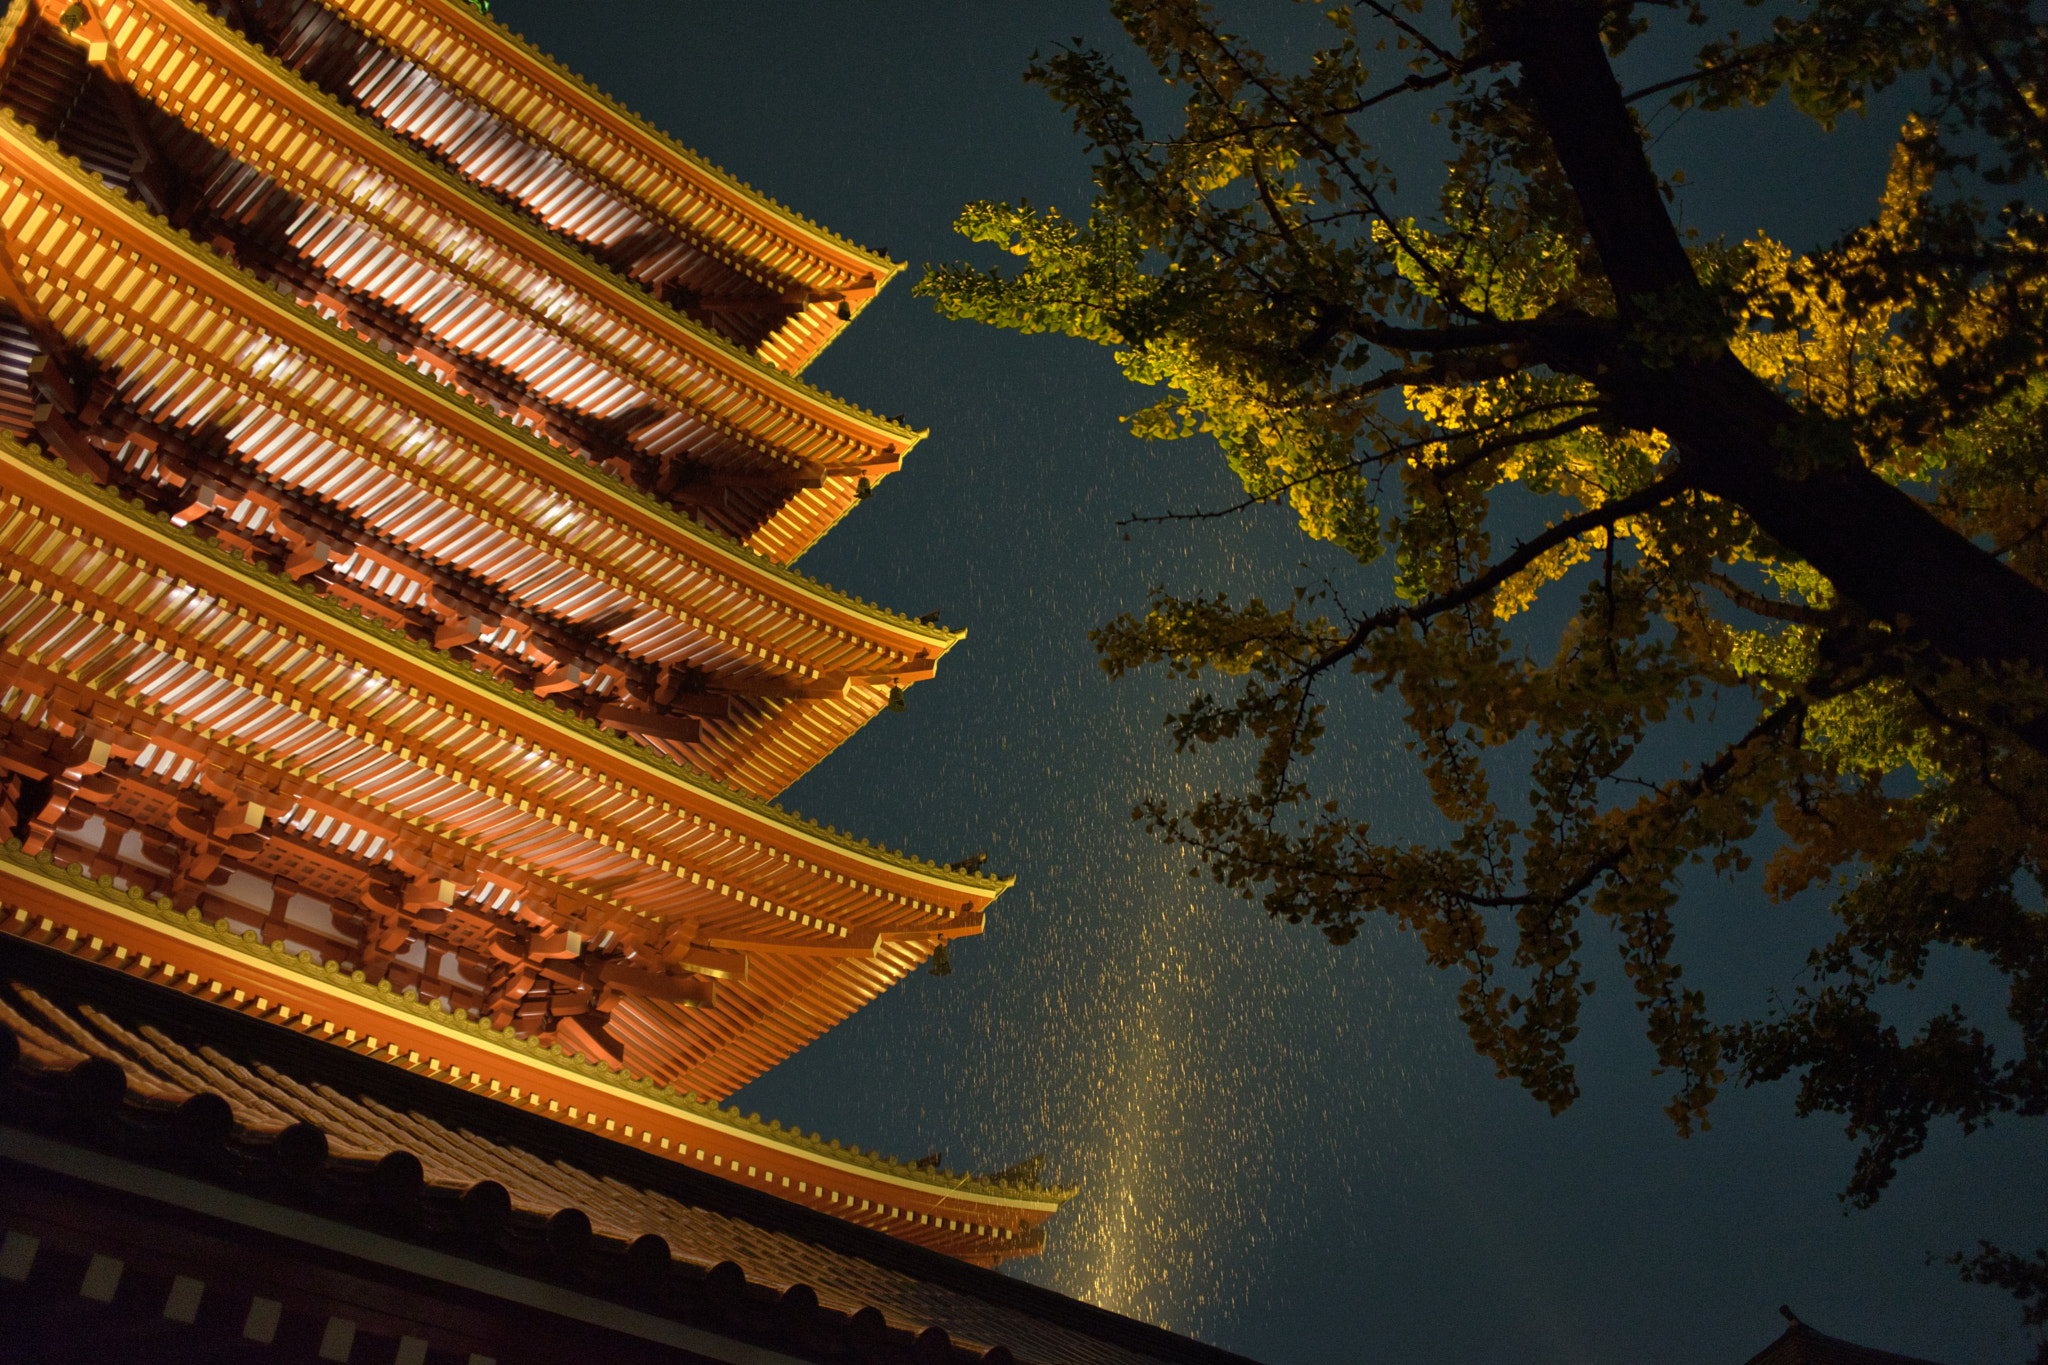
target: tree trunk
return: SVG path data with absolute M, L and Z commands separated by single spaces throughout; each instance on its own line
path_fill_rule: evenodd
M 1843 457 L 1831 460 L 1813 454 L 1814 424 L 1725 350 L 1716 357 L 1651 369 L 1623 362 L 1591 377 L 1630 424 L 1665 433 L 1703 489 L 1739 505 L 1767 534 L 1825 575 L 1841 595 L 1881 621 L 1906 621 L 1917 636 L 1957 661 L 1986 664 L 2029 663 L 2048 671 L 2048 594 L 1866 468 L 1845 440 Z M 1625 321 L 1638 321 L 1652 300 L 1677 303 L 1698 286 L 1601 42 L 1598 11 L 1586 4 L 1493 0 L 1485 10 L 1490 39 L 1519 63 L 1526 92 L 1571 184 Z
M 1741 507 L 1768 535 L 1824 573 L 1840 594 L 1879 620 L 1898 623 L 1951 659 L 1974 664 L 2029 663 L 2048 671 L 2048 593 L 1933 516 L 1920 502 L 1886 482 L 1863 465 L 1851 446 L 1842 460 L 1824 463 L 1786 449 L 1785 436 L 1798 431 L 1799 415 L 1786 400 L 1728 354 L 1711 362 L 1656 374 L 1640 401 L 1645 423 L 1669 435 L 1702 488 Z

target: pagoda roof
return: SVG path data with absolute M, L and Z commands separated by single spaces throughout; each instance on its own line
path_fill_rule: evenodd
M 683 301 L 750 346 L 755 286 L 651 226 L 621 246 L 518 195 L 572 190 L 578 176 L 731 226 L 753 279 L 790 280 L 786 249 L 833 270 L 837 247 L 687 181 L 671 156 L 499 42 L 421 34 L 405 12 L 364 10 L 380 48 L 312 0 L 237 11 L 254 45 L 187 0 L 14 0 L 0 29 L 0 420 L 50 449 L 0 442 L 0 798 L 23 841 L 0 850 L 1 932 L 50 940 L 446 1080 L 566 1122 L 611 1129 L 848 1220 L 994 1258 L 1064 1196 L 896 1167 L 611 1072 L 630 1067 L 700 1096 L 724 1097 L 969 933 L 1009 882 L 875 847 L 782 810 L 769 798 L 935 666 L 961 635 L 836 592 L 784 566 L 922 434 L 837 404 L 677 314 L 560 238 L 597 243 L 662 300 Z M 566 139 L 587 165 L 556 185 L 553 151 L 531 157 L 516 195 L 462 157 Z M 789 293 L 800 321 L 877 285 L 875 274 Z M 464 90 L 494 102 L 467 151 L 447 137 Z M 592 211 L 608 232 L 633 218 L 599 195 Z M 404 123 L 407 81 L 436 127 Z M 373 100 L 336 75 L 360 55 Z
M 100 54 L 97 64 L 291 192 L 382 238 L 382 262 L 357 267 L 368 278 L 403 278 L 409 264 L 429 263 L 476 292 L 467 310 L 509 309 L 540 335 L 555 337 L 553 371 L 576 360 L 592 375 L 623 375 L 644 384 L 744 455 L 828 480 L 823 487 L 798 489 L 749 539 L 750 544 L 784 562 L 798 556 L 852 506 L 854 474 L 881 479 L 926 434 L 818 390 L 649 297 L 644 290 L 559 237 L 548 233 L 277 63 L 242 36 L 188 0 L 95 0 L 96 17 L 71 36 Z M 8 42 L 34 9 L 31 0 L 14 0 L 0 43 Z
M 1931 1361 L 1858 1345 L 1823 1333 L 1800 1321 L 1787 1309 L 1780 1309 L 1791 1324 L 1776 1340 L 1748 1361 L 1745 1365 L 1937 1365 Z
M 590 466 L 298 307 L 118 194 L 0 109 L 0 171 L 20 186 L 0 222 L 23 307 L 115 370 L 125 393 L 180 426 L 209 422 L 261 477 L 347 510 L 370 530 L 428 561 L 476 573 L 537 609 L 572 621 L 631 616 L 612 636 L 642 657 L 708 648 L 719 671 L 784 679 L 799 690 L 841 681 L 866 686 L 863 718 L 882 709 L 890 688 L 928 676 L 938 657 L 964 636 L 833 589 L 730 539 Z M 738 751 L 732 777 L 764 795 L 780 789 L 850 733 L 844 723 L 820 731 L 769 766 L 748 772 Z
M 425 999 L 290 949 L 285 941 L 172 907 L 166 899 L 111 885 L 44 853 L 30 857 L 13 838 L 0 846 L 0 934 L 43 944 L 201 1001 L 538 1114 L 657 1149 L 681 1164 L 776 1192 L 779 1198 L 969 1256 L 1034 1254 L 1039 1224 L 1078 1192 L 1078 1188 L 932 1169 L 780 1126 L 623 1068 L 615 1069 Z M 986 1223 L 982 1233 L 933 1231 L 932 1213 Z M 856 1212 L 827 1198 L 827 1188 L 866 1197 L 876 1207 Z M 806 1176 L 816 1189 L 795 1193 L 791 1182 Z
M 573 1128 L 422 1071 L 405 1072 L 356 1052 L 79 961 L 78 952 L 30 946 L 1 938 L 0 1090 L 9 1100 L 0 1157 L 106 1182 L 133 1182 L 140 1169 L 175 1170 L 188 1184 L 155 1180 L 135 1196 L 220 1185 L 325 1218 L 384 1217 L 377 1229 L 406 1228 L 451 1252 L 545 1274 L 546 1260 L 524 1257 L 511 1237 L 463 1242 L 431 1212 L 489 1181 L 506 1195 L 498 1224 L 537 1229 L 567 1209 L 587 1214 L 586 1259 L 568 1271 L 582 1287 L 637 1304 L 649 1270 L 698 1285 L 714 1267 L 767 1304 L 803 1284 L 843 1330 L 867 1307 L 904 1343 L 936 1326 L 943 1335 L 918 1342 L 923 1358 L 951 1363 L 990 1351 L 1042 1365 L 1246 1365 L 1242 1358 L 716 1177 L 584 1126 Z M 357 1193 L 372 1169 L 389 1185 L 383 1210 Z M 391 1197 L 416 1201 L 420 1218 L 390 1221 Z M 692 1301 L 663 1284 L 666 1312 Z
M 966 634 L 927 623 L 834 588 L 762 554 L 593 469 L 487 409 L 448 393 L 445 388 L 343 329 L 331 326 L 284 300 L 242 268 L 207 245 L 192 242 L 160 218 L 104 185 L 97 176 L 41 139 L 4 109 L 0 109 L 0 171 L 25 181 L 26 196 L 55 190 L 65 209 L 23 215 L 30 198 L 17 199 L 6 231 L 21 246 L 34 248 L 30 269 L 63 298 L 75 282 L 77 299 L 128 296 L 137 281 L 114 256 L 118 248 L 100 240 L 103 231 L 117 225 L 135 230 L 134 254 L 156 243 L 181 259 L 174 264 L 149 253 L 144 274 L 188 270 L 217 293 L 195 302 L 179 316 L 179 325 L 190 332 L 199 313 L 221 325 L 230 309 L 243 309 L 331 363 L 359 373 L 363 380 L 395 388 L 420 410 L 438 415 L 467 434 L 491 432 L 491 455 L 513 454 L 518 465 L 541 469 L 601 510 L 657 530 L 664 539 L 696 544 L 730 563 L 730 571 L 785 585 L 799 595 L 902 631 L 921 643 L 948 646 Z M 68 271 L 90 237 L 84 270 L 101 272 L 96 278 L 54 279 L 36 260 L 52 260 Z M 58 215 L 67 210 L 80 220 L 66 226 Z M 25 240 L 25 233 L 48 234 L 35 244 Z M 732 350 L 724 340 L 708 336 L 707 341 Z
M 160 826 L 204 773 L 264 808 L 286 841 L 261 857 L 291 861 L 290 876 L 349 899 L 401 842 L 468 869 L 485 910 L 524 904 L 571 929 L 599 933 L 610 922 L 652 941 L 667 922 L 696 924 L 698 941 L 752 960 L 741 980 L 719 982 L 717 1010 L 680 1009 L 652 1000 L 618 1012 L 619 1030 L 650 1066 L 708 1095 L 729 1093 L 911 972 L 940 940 L 981 931 L 983 911 L 1010 882 L 935 865 L 834 832 L 674 764 L 459 665 L 442 655 L 169 526 L 3 441 L 8 529 L 0 558 L 9 650 L 0 672 L 0 710 L 48 736 L 93 733 L 130 747 L 104 776 L 135 817 Z M 369 838 L 375 864 L 350 851 Z M 3 757 L 48 771 L 49 759 Z

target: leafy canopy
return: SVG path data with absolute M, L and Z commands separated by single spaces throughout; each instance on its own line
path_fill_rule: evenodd
M 1147 799 L 1135 813 L 1220 882 L 1341 944 L 1371 915 L 1390 915 L 1460 982 L 1458 1011 L 1477 1049 L 1556 1111 L 1579 1095 L 1570 1052 L 1596 973 L 1589 928 L 1616 945 L 1682 1134 L 1703 1123 L 1721 1086 L 1799 1075 L 1798 1109 L 1840 1113 L 1862 1145 L 1847 1197 L 1872 1202 L 1940 1117 L 1972 1127 L 2048 1109 L 2048 917 L 2042 913 L 2048 641 L 2048 380 L 2043 371 L 2048 222 L 2034 207 L 2048 139 L 2048 42 L 2028 0 L 1795 0 L 1770 22 L 1701 43 L 1694 66 L 1641 92 L 1622 91 L 1612 61 L 1652 26 L 1728 24 L 1700 0 L 1658 7 L 1551 0 L 1303 0 L 1326 36 L 1307 62 L 1283 71 L 1193 0 L 1117 0 L 1122 26 L 1185 107 L 1180 127 L 1147 129 L 1117 63 L 1078 44 L 1037 61 L 1027 73 L 1069 110 L 1094 155 L 1097 195 L 1086 223 L 1026 204 L 971 204 L 958 230 L 1015 258 L 1010 268 L 936 267 L 917 286 L 947 316 L 1096 340 L 1160 399 L 1127 420 L 1147 439 L 1212 438 L 1254 504 L 1285 503 L 1304 533 L 1368 563 L 1393 556 L 1394 601 L 1359 614 L 1306 587 L 1280 603 L 1164 592 L 1093 633 L 1107 672 L 1161 666 L 1197 688 L 1168 725 L 1179 746 L 1249 741 L 1257 757 L 1247 782 L 1183 805 Z M 1868 223 L 1805 256 L 1772 241 L 1685 240 L 1643 147 L 1645 120 L 1667 104 L 1708 114 L 1780 96 L 1826 126 L 1899 82 L 1917 95 Z M 1718 1023 L 1674 956 L 1686 876 L 1745 876 L 1765 898 L 1832 895 L 1838 930 L 1810 956 L 1810 981 L 1767 1018 Z M 1330 688 L 1361 685 L 1397 695 L 1447 838 L 1391 843 L 1317 786 L 1311 765 Z M 2020 1047 L 2003 1053 L 1959 1007 L 1903 1030 L 1885 1011 L 1941 947 L 1976 955 L 2001 974 Z M 1391 106 L 1423 101 L 1449 153 L 1432 194 L 1402 193 L 1372 138 Z M 1999 1283 L 2048 1285 L 2048 1265 L 1986 1250 L 1969 1272 Z M 1532 494 L 1553 513 L 1544 531 L 1516 540 Z M 1523 784 L 1508 777 L 1507 746 L 1530 756 Z

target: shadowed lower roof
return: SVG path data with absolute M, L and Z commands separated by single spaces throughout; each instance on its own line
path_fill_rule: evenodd
M 1937 1365 L 1936 1362 L 1857 1345 L 1822 1333 L 1800 1321 L 1787 1309 L 1780 1309 L 1792 1323 L 1783 1334 L 1750 1360 L 1745 1365 Z
M 689 1315 L 716 1278 L 771 1306 L 802 1285 L 815 1293 L 825 1331 L 859 1331 L 856 1316 L 872 1308 L 906 1341 L 937 1327 L 952 1344 L 948 1365 L 966 1365 L 995 1348 L 1043 1365 L 1248 1365 L 1244 1358 L 666 1162 L 618 1143 L 497 1106 L 177 994 L 12 939 L 0 941 L 0 1073 L 0 1116 L 18 1130 L 53 1134 L 130 1162 L 197 1175 L 201 1181 L 346 1221 L 365 1219 L 386 1228 L 394 1190 L 420 1208 L 406 1236 L 470 1258 L 510 1261 L 528 1275 L 548 1273 L 547 1230 L 587 1215 L 590 1245 L 576 1282 L 635 1306 Z M 497 1235 L 480 1246 L 460 1211 L 497 1203 Z

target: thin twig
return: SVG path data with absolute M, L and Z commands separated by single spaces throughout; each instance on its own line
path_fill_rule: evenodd
M 1531 565 L 1541 555 L 1586 533 L 1664 504 L 1693 485 L 1693 476 L 1679 469 L 1622 498 L 1563 521 L 1526 542 L 1478 577 L 1452 590 L 1413 605 L 1388 608 L 1358 623 L 1344 642 L 1328 651 L 1304 672 L 1299 682 L 1305 682 L 1357 653 L 1375 632 L 1401 623 L 1425 621 L 1476 601 Z
M 1454 437 L 1433 437 L 1383 449 L 1370 457 L 1354 459 L 1322 467 L 1282 482 L 1267 492 L 1247 498 L 1223 509 L 1141 514 L 1135 512 L 1115 523 L 1118 528 L 1140 525 L 1211 520 L 1234 516 L 1257 506 L 1275 503 L 1288 493 L 1329 475 L 1358 471 L 1367 464 L 1383 464 L 1402 455 L 1414 453 L 1436 445 L 1450 444 Z M 1481 444 L 1468 455 L 1461 465 L 1497 452 L 1566 435 L 1601 421 L 1604 414 L 1598 410 L 1586 410 L 1567 420 L 1537 431 L 1512 433 Z M 1542 409 L 1531 409 L 1516 415 L 1523 416 Z

